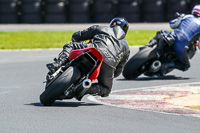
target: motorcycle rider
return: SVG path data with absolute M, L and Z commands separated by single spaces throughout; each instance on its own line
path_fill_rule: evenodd
M 98 78 L 98 83 L 93 83 L 87 93 L 93 95 L 98 95 L 103 97 L 108 96 L 111 91 L 111 90 L 113 83 L 113 78 L 114 78 L 120 75 L 124 66 L 128 59 L 130 52 L 128 44 L 125 38 L 126 35 L 128 31 L 129 25 L 126 19 L 124 18 L 116 17 L 118 18 L 115 18 L 111 21 L 109 26 L 94 25 L 84 30 L 75 32 L 72 36 L 72 42 L 66 43 L 63 48 L 62 52 L 59 55 L 57 60 L 53 63 L 47 64 L 47 66 L 51 73 L 54 73 L 62 64 L 66 63 L 69 55 L 72 50 L 77 49 L 82 49 L 90 46 L 91 47 L 95 47 L 103 56 L 103 61 Z M 92 40 L 92 43 L 86 43 L 85 40 Z
M 184 71 L 188 70 L 190 66 L 190 63 L 187 51 L 188 50 L 188 46 L 190 43 L 198 40 L 200 36 L 200 5 L 196 5 L 192 10 L 192 14 L 191 15 L 187 15 L 183 14 L 179 15 L 179 17 L 175 19 L 170 21 L 170 27 L 175 30 L 173 32 L 169 32 L 167 33 L 170 39 L 174 44 L 174 48 L 176 56 L 178 60 L 179 61 L 167 63 L 162 65 L 161 70 L 161 75 L 165 75 L 165 73 L 169 68 L 173 68 L 178 69 Z M 163 49 L 163 45 L 165 44 L 162 37 L 161 38 L 161 33 L 164 31 L 159 31 L 153 39 L 146 45 L 151 47 L 154 46 L 156 43 L 158 46 L 158 51 L 162 51 Z

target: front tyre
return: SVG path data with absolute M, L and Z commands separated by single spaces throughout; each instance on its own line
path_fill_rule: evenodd
M 49 85 L 45 88 L 45 90 L 40 96 L 40 101 L 43 105 L 48 106 L 52 105 L 55 101 L 56 100 L 58 99 L 60 95 L 62 95 L 67 88 L 68 88 L 76 81 L 81 77 L 81 73 L 79 69 L 78 68 L 74 66 L 71 66 L 65 71 Z

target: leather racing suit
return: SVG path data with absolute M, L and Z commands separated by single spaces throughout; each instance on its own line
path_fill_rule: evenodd
M 175 40 L 175 44 L 174 49 L 177 57 L 179 61 L 183 66 L 184 67 L 178 68 L 183 71 L 187 70 L 190 66 L 189 58 L 187 52 L 189 43 L 198 39 L 200 35 L 200 18 L 197 17 L 193 15 L 182 15 L 178 18 L 170 21 L 170 25 L 172 29 L 175 29 L 173 33 L 172 31 L 172 35 L 174 36 Z
M 111 90 L 113 83 L 113 78 L 114 78 L 120 75 L 124 66 L 128 59 L 130 52 L 128 44 L 125 38 L 126 35 L 122 29 L 118 26 L 111 28 L 107 26 L 94 25 L 82 31 L 75 32 L 72 36 L 72 38 L 73 42 L 68 43 L 64 45 L 63 50 L 60 55 L 69 55 L 70 52 L 74 49 L 81 49 L 89 46 L 94 47 L 103 55 L 103 61 L 98 78 L 98 83 L 93 83 L 88 93 L 92 95 L 99 95 L 103 97 L 108 96 L 111 91 Z M 86 40 L 91 40 L 92 38 L 93 42 L 92 43 L 88 43 L 82 42 Z

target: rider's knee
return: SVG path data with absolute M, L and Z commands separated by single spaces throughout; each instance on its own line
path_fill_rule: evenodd
M 190 64 L 181 64 L 183 65 L 179 65 L 178 69 L 183 71 L 187 71 L 190 67 Z
M 96 83 L 94 84 L 93 84 L 88 92 L 90 94 L 96 96 L 94 95 L 98 95 L 102 97 L 105 97 L 109 95 L 111 91 L 111 89 L 110 89 L 104 85 Z
M 109 95 L 111 91 L 109 88 L 101 88 L 100 93 L 101 97 L 105 97 L 109 96 Z
M 183 71 L 187 71 L 190 67 L 190 64 L 186 64 L 184 69 L 183 70 Z

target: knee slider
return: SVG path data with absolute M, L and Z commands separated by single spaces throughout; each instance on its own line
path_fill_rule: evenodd
M 101 97 L 105 97 L 109 96 L 109 95 L 111 91 L 107 88 L 102 88 L 100 91 L 100 93 Z

